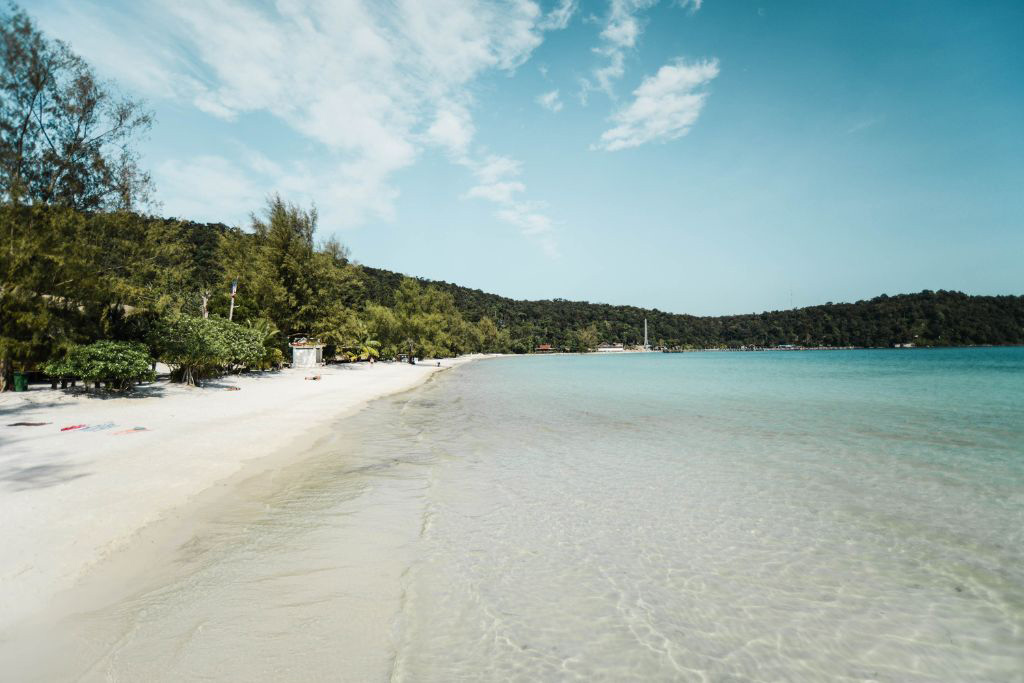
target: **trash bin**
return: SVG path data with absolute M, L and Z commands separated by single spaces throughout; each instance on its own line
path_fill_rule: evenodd
M 14 391 L 19 392 L 27 391 L 28 385 L 27 376 L 21 372 L 14 372 L 13 377 Z

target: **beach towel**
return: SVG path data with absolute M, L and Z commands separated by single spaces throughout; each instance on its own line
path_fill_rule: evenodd
M 46 425 L 52 423 L 46 422 L 14 422 L 16 423 L 11 423 L 6 426 L 41 426 Z
M 74 430 L 80 430 L 88 426 L 84 424 L 80 424 L 78 425 L 74 425 L 61 428 L 60 432 L 64 432 Z
M 150 431 L 145 427 L 134 427 L 133 428 L 117 431 L 112 434 L 117 435 L 130 434 L 145 431 Z
M 83 428 L 82 431 L 86 431 L 90 432 L 95 431 L 102 431 L 110 429 L 116 426 L 115 423 L 109 422 Z

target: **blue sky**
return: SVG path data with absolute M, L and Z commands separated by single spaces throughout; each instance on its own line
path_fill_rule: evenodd
M 129 93 L 145 99 L 158 120 L 142 148 L 164 214 L 245 226 L 270 192 L 319 209 L 321 236 L 337 235 L 360 262 L 521 298 L 562 298 L 631 304 L 697 314 L 751 312 L 927 289 L 958 289 L 972 293 L 1021 293 L 1024 280 L 1024 3 L 718 0 L 492 1 L 446 0 L 240 2 L 236 0 L 35 0 L 24 5 L 46 32 L 65 41 Z

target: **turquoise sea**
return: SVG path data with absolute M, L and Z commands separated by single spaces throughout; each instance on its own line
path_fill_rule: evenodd
M 72 625 L 85 679 L 166 680 L 230 677 L 240 680 L 559 681 L 1024 681 L 1024 349 L 1018 348 L 599 355 L 499 358 L 462 366 L 409 393 L 377 402 L 339 426 L 306 462 L 259 484 L 180 547 L 165 574 L 117 603 L 81 616 Z

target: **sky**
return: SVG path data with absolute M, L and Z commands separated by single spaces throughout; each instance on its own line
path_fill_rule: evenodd
M 633 305 L 701 315 L 744 313 L 934 289 L 996 294 L 1024 293 L 1024 2 L 686 0 L 276 0 L 29 0 L 24 7 L 48 36 L 63 40 L 124 92 L 145 101 L 157 121 L 138 149 L 155 182 L 158 214 L 247 227 L 272 193 L 319 212 L 319 236 L 340 238 L 358 262 L 519 298 L 558 298 Z

